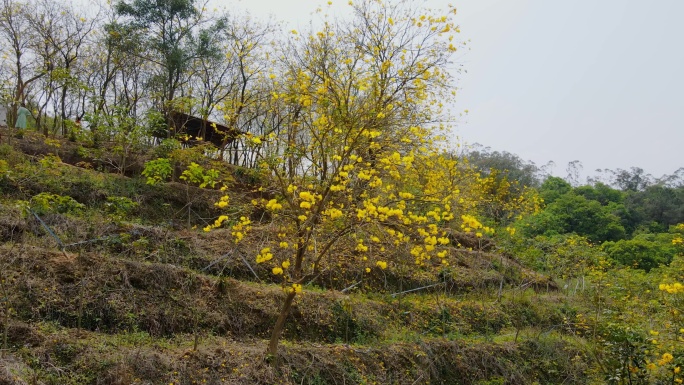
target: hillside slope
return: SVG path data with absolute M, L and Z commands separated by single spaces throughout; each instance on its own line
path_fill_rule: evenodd
M 59 147 L 40 144 L 40 139 L 29 137 L 1 149 L 9 168 L 0 181 L 0 267 L 2 282 L 0 384 L 191 384 L 195 383 L 270 384 L 530 384 L 588 384 L 592 375 L 583 337 L 571 320 L 584 311 L 580 302 L 559 291 L 555 282 L 506 256 L 491 251 L 454 249 L 448 267 L 432 271 L 374 270 L 362 278 L 340 269 L 330 269 L 308 283 L 288 319 L 279 356 L 272 362 L 265 361 L 266 340 L 278 314 L 283 292 L 267 271 L 252 262 L 259 245 L 248 242 L 236 246 L 225 229 L 205 233 L 199 230 L 217 214 L 213 206 L 218 192 L 175 183 L 147 186 L 140 177 L 128 177 L 89 168 L 87 159 L 66 156 L 79 151 L 63 141 Z M 231 193 L 248 200 L 252 190 L 243 186 Z M 258 232 L 272 231 L 255 223 Z

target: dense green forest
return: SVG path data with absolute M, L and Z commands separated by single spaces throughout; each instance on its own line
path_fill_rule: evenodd
M 59 3 L 5 0 L 0 6 L 1 98 L 8 107 L 8 126 L 0 130 L 0 384 L 626 384 L 678 384 L 684 382 L 684 168 L 656 179 L 639 168 L 600 171 L 585 180 L 579 161 L 568 164 L 566 177 L 552 176 L 551 165 L 540 167 L 513 154 L 476 146 L 463 150 L 452 142 L 449 127 L 456 121 L 447 104 L 455 94 L 457 67 L 452 55 L 463 47 L 453 9 L 429 11 L 411 2 L 353 1 L 349 19 L 322 18 L 310 31 L 288 31 L 221 11 L 210 12 L 193 0 L 115 2 L 85 14 Z M 26 129 L 14 128 L 14 115 L 22 103 L 32 112 Z

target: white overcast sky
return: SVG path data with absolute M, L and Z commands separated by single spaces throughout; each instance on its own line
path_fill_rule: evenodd
M 460 75 L 458 95 L 455 104 L 457 110 L 469 110 L 469 114 L 456 125 L 456 132 L 465 143 L 481 143 L 495 150 L 512 152 L 541 166 L 551 160 L 557 163 L 553 173 L 564 177 L 567 163 L 577 159 L 583 163 L 585 175 L 598 168 L 619 168 L 640 167 L 657 177 L 684 166 L 684 0 L 428 0 L 429 7 L 437 8 L 451 3 L 457 7 L 462 40 L 470 40 L 467 51 L 459 54 L 457 59 L 467 72 Z M 259 18 L 270 15 L 294 28 L 307 26 L 313 10 L 328 1 L 316 0 L 234 0 L 224 4 L 230 9 L 246 11 Z M 334 0 L 333 7 L 346 7 L 347 0 Z

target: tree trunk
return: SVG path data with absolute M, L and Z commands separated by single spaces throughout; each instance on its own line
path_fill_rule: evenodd
M 277 321 L 272 332 L 269 344 L 267 351 L 267 355 L 275 357 L 277 353 L 278 343 L 284 328 L 285 322 L 289 313 L 291 306 L 296 295 L 296 293 L 293 289 L 290 293 L 288 293 L 284 303 L 282 307 Z
M 67 118 L 66 113 L 66 99 L 68 90 L 65 84 L 62 89 L 62 92 L 60 100 L 61 114 L 61 124 L 62 136 L 67 138 L 71 136 L 71 128 L 68 127 L 66 123 Z

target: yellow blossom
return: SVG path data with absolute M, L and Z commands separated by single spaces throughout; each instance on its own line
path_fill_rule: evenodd
M 664 291 L 671 294 L 684 293 L 684 285 L 678 282 L 676 282 L 672 284 L 667 284 L 661 283 L 659 286 L 659 290 Z
M 269 200 L 266 206 L 266 209 L 273 211 L 276 211 L 282 209 L 282 204 L 278 203 L 279 202 L 275 199 L 270 199 L 272 200 Z
M 660 361 L 659 362 L 659 363 L 661 366 L 666 364 L 672 361 L 673 359 L 673 357 L 671 353 L 664 353 L 662 356 Z
M 273 254 L 270 251 L 270 247 L 265 247 L 267 248 L 263 248 L 257 256 L 255 261 L 259 264 L 270 260 L 273 258 Z

